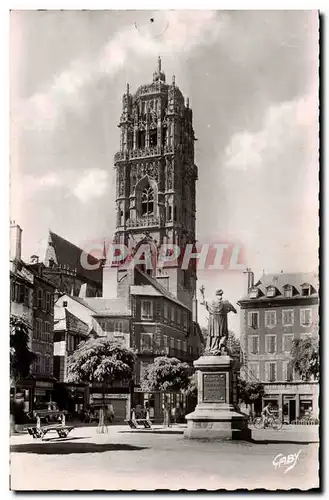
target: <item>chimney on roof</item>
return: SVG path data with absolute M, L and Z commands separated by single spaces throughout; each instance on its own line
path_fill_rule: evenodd
M 169 290 L 169 276 L 164 272 L 160 269 L 157 269 L 156 274 L 156 279 L 162 286 L 168 290 Z
M 85 283 L 84 282 L 81 286 L 79 294 L 79 298 L 86 298 L 87 284 Z
M 22 230 L 18 224 L 17 225 L 15 221 L 10 221 L 10 261 L 18 260 L 19 261 L 21 260 L 22 240 Z
M 252 269 L 248 268 L 242 273 L 247 274 L 247 293 L 251 292 L 250 291 L 254 286 L 254 273 L 250 270 Z

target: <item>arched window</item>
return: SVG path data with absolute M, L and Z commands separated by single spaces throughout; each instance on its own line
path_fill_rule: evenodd
M 153 189 L 149 186 L 148 186 L 143 190 L 141 198 L 142 210 L 142 215 L 153 215 L 154 211 L 154 193 Z

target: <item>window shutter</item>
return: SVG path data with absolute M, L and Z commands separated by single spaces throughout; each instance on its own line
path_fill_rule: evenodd
M 268 381 L 269 381 L 269 363 L 265 363 L 265 380 Z
M 248 338 L 248 352 L 251 353 L 253 352 L 253 339 L 250 335 Z
M 272 367 L 271 380 L 274 381 L 275 381 L 277 377 L 276 376 L 276 363 L 272 363 Z

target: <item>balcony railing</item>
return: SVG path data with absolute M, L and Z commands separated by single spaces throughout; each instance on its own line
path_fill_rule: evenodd
M 156 146 L 152 147 L 135 149 L 122 151 L 115 153 L 114 158 L 114 162 L 125 161 L 136 158 L 144 158 L 156 156 L 159 156 L 163 154 L 168 154 L 173 153 L 179 149 L 179 145 L 173 146 L 175 145 L 168 145 L 164 146 Z
M 130 228 L 138 227 L 138 228 L 142 227 L 159 226 L 163 224 L 164 222 L 163 218 L 158 216 L 145 216 L 137 219 L 128 219 L 126 222 L 126 226 Z

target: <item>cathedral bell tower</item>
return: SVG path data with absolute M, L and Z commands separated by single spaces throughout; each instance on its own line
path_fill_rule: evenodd
M 135 249 L 143 242 L 149 242 L 157 248 L 166 243 L 173 243 L 179 246 L 183 253 L 185 244 L 195 244 L 195 228 L 197 167 L 194 163 L 194 144 L 195 138 L 192 123 L 192 111 L 189 106 L 189 100 L 185 98 L 172 77 L 172 84 L 167 84 L 165 76 L 161 68 L 161 60 L 159 56 L 157 68 L 153 75 L 153 82 L 139 87 L 135 93 L 131 93 L 128 85 L 122 100 L 122 112 L 119 124 L 120 132 L 120 150 L 115 154 L 114 161 L 116 172 L 116 229 L 114 241 Z M 162 273 L 168 275 L 168 287 L 170 292 L 192 309 L 192 300 L 195 295 L 196 283 L 196 274 L 195 267 L 192 262 L 188 269 L 183 270 L 180 265 L 165 268 Z M 158 272 L 153 269 L 150 273 L 156 280 Z

